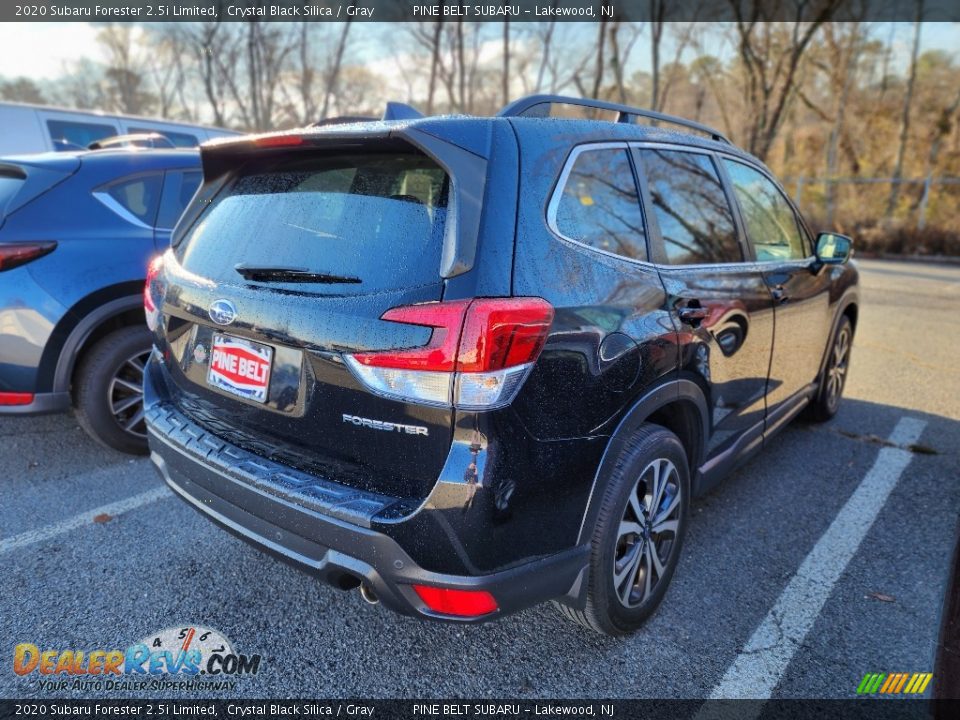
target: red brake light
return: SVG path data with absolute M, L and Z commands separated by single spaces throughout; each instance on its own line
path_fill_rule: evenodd
M 33 402 L 34 398 L 33 393 L 19 392 L 0 392 L 0 406 L 18 406 L 27 405 Z
M 480 299 L 430 303 L 393 308 L 382 315 L 383 320 L 435 328 L 430 341 L 426 346 L 408 349 L 354 354 L 354 359 L 366 366 L 429 371 L 488 372 L 533 362 L 539 355 L 547 336 L 554 313 L 552 306 L 541 298 L 480 298 Z
M 253 141 L 256 147 L 290 147 L 299 146 L 304 144 L 304 140 L 301 136 L 295 135 L 275 135 L 258 138 Z
M 479 298 L 399 307 L 389 310 L 381 316 L 384 320 L 433 328 L 430 340 L 425 346 L 344 355 L 345 362 L 360 382 L 376 394 L 391 398 L 431 405 L 465 409 L 486 410 L 508 405 L 524 381 L 546 340 L 554 313 L 552 306 L 541 298 Z
M 471 303 L 470 299 L 440 303 L 428 303 L 393 308 L 382 314 L 381 319 L 404 324 L 430 327 L 434 329 L 428 345 L 409 349 L 353 354 L 354 359 L 364 365 L 388 368 L 454 372 L 464 315 Z
M 433 587 L 422 585 L 413 585 L 414 590 L 431 611 L 446 615 L 461 617 L 479 617 L 498 610 L 498 606 L 494 597 L 488 591 L 471 591 Z
M 157 308 L 152 293 L 152 284 L 161 270 L 163 265 L 163 260 L 162 256 L 157 256 L 151 260 L 147 267 L 146 278 L 144 288 L 144 307 L 146 312 L 151 313 L 156 312 Z
M 53 241 L 43 242 L 13 243 L 0 243 L 0 271 L 9 270 L 41 257 L 53 251 L 57 246 L 57 242 Z
M 484 372 L 512 367 L 532 362 L 539 356 L 553 319 L 554 311 L 551 305 L 540 298 L 519 298 L 515 299 L 476 299 L 470 306 L 460 339 L 457 370 L 461 372 Z

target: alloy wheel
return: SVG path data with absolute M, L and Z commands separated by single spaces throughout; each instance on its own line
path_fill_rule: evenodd
M 850 327 L 845 325 L 839 333 L 832 349 L 827 378 L 827 402 L 832 411 L 837 406 L 843 389 L 848 368 L 850 349 Z
M 149 357 L 150 351 L 142 351 L 129 357 L 117 369 L 108 387 L 108 399 L 110 410 L 119 426 L 127 433 L 138 438 L 146 438 L 146 427 L 144 418 L 143 395 L 143 379 L 145 365 Z
M 620 604 L 628 608 L 634 608 L 642 604 L 650 595 L 666 572 L 673 551 L 677 544 L 681 510 L 681 483 L 677 467 L 667 458 L 659 458 L 649 463 L 637 479 L 629 495 L 619 529 L 614 556 L 613 571 L 614 588 Z

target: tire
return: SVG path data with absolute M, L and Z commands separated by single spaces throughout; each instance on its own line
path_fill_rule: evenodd
M 839 408 L 846 379 L 848 374 L 853 336 L 853 327 L 848 317 L 843 316 L 831 341 L 825 366 L 815 398 L 806 408 L 805 417 L 814 422 L 824 422 L 835 416 Z
M 74 379 L 74 401 L 76 418 L 83 429 L 94 439 L 105 446 L 126 453 L 142 455 L 148 452 L 143 412 L 142 393 L 143 365 L 151 350 L 152 336 L 146 327 L 126 327 L 115 331 L 98 341 L 83 357 Z
M 689 513 L 690 478 L 686 452 L 676 435 L 660 426 L 646 423 L 631 437 L 617 459 L 607 483 L 592 538 L 592 546 L 585 608 L 581 610 L 557 603 L 565 616 L 599 633 L 616 636 L 635 632 L 654 613 L 662 601 L 678 564 Z M 652 502 L 651 493 L 661 486 L 655 478 L 666 478 L 665 491 L 658 506 L 662 511 L 650 521 L 648 509 Z

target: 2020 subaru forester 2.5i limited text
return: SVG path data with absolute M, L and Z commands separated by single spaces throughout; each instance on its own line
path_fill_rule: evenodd
M 812 233 L 766 167 L 706 127 L 659 115 L 657 128 L 639 123 L 648 111 L 568 98 L 540 96 L 517 101 L 493 118 L 442 117 L 345 124 L 207 145 L 201 150 L 204 182 L 176 229 L 171 249 L 151 266 L 145 297 L 156 344 L 147 368 L 144 391 L 152 460 L 172 490 L 227 529 L 344 589 L 352 588 L 402 614 L 479 622 L 553 599 L 568 617 L 609 635 L 631 632 L 657 608 L 677 567 L 693 495 L 702 493 L 800 413 L 827 420 L 839 407 L 857 315 L 857 275 L 845 236 Z M 563 106 L 616 115 L 621 122 L 550 117 Z

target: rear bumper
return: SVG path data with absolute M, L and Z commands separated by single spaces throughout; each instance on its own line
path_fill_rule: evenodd
M 393 499 L 341 486 L 266 460 L 225 442 L 200 427 L 167 403 L 151 402 L 149 383 L 145 390 L 151 459 L 168 486 L 196 509 L 242 539 L 297 566 L 338 588 L 350 588 L 361 582 L 369 587 L 386 607 L 401 614 L 464 622 L 484 622 L 566 594 L 577 584 L 588 562 L 589 547 L 583 546 L 491 574 L 468 576 L 431 572 L 420 567 L 395 539 L 372 528 L 374 517 L 392 504 Z M 495 597 L 499 609 L 484 616 L 463 618 L 440 615 L 430 610 L 413 590 L 414 584 L 465 590 L 485 590 Z
M 43 393 L 35 394 L 32 402 L 24 405 L 18 405 L 0 406 L 0 415 L 38 415 L 65 412 L 71 408 L 71 398 L 69 392 Z

